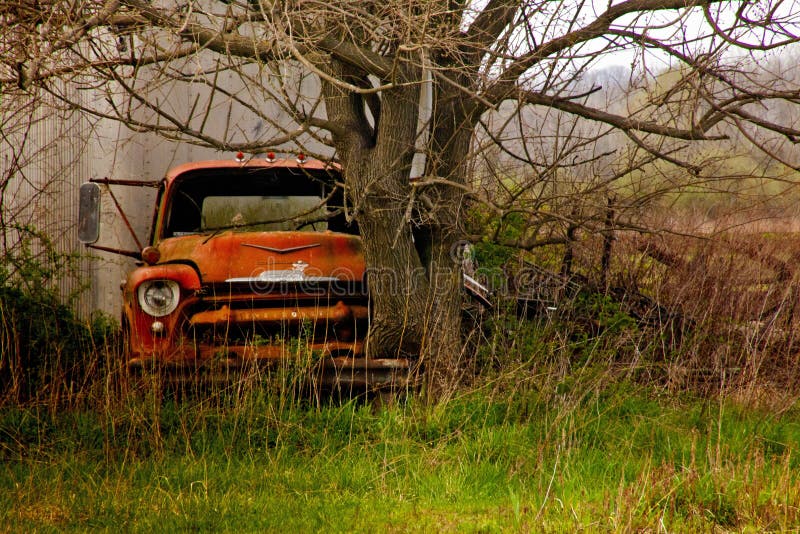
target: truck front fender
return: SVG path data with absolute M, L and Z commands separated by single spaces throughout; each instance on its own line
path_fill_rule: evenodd
M 172 280 L 178 283 L 182 290 L 199 290 L 201 286 L 200 278 L 196 270 L 189 265 L 181 264 L 163 264 L 160 265 L 141 267 L 133 271 L 128 277 L 126 285 L 126 297 L 133 297 L 138 286 L 145 281 L 154 280 Z

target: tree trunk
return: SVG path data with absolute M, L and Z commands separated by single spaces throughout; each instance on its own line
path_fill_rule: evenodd
M 367 345 L 368 354 L 382 357 L 420 355 L 425 329 L 423 322 L 425 305 L 429 291 L 428 279 L 412 240 L 410 227 L 405 219 L 407 197 L 399 196 L 377 191 L 379 184 L 395 185 L 408 182 L 407 173 L 395 171 L 386 175 L 385 169 L 391 168 L 391 164 L 384 165 L 379 158 L 357 175 L 346 171 L 350 183 L 364 194 L 357 194 L 356 203 L 360 205 L 358 219 L 367 266 L 367 278 L 372 300 L 372 323 Z
M 426 190 L 434 210 L 426 216 L 430 224 L 426 233 L 427 241 L 424 245 L 431 287 L 428 304 L 428 316 L 432 318 L 428 325 L 423 352 L 429 363 L 426 378 L 432 393 L 440 397 L 451 392 L 463 377 L 465 351 L 461 336 L 463 284 L 459 250 L 463 243 L 463 233 L 460 226 L 464 205 L 464 190 L 450 185 L 438 185 Z M 460 184 L 466 184 L 466 168 L 473 128 L 469 115 L 460 104 L 461 100 L 456 92 L 438 87 L 437 105 L 432 124 L 431 147 L 426 174 Z
M 371 125 L 364 114 L 364 98 L 330 83 L 322 83 L 328 118 L 342 127 L 342 133 L 334 139 L 348 191 L 356 211 L 367 265 L 367 279 L 372 299 L 372 320 L 367 343 L 367 353 L 369 357 L 420 356 L 425 336 L 424 313 L 429 292 L 428 278 L 415 248 L 407 215 L 411 188 L 409 174 L 414 148 L 418 110 L 418 87 L 410 84 L 381 92 L 379 115 Z M 327 67 L 340 79 L 347 79 L 346 66 L 332 60 Z
M 410 83 L 381 92 L 379 115 L 372 126 L 365 117 L 363 97 L 326 81 L 323 88 L 328 119 L 343 127 L 334 140 L 360 228 L 368 272 L 367 278 L 372 298 L 372 320 L 366 352 L 371 357 L 418 356 L 423 365 L 430 394 L 439 396 L 452 388 L 461 377 L 459 360 L 463 354 L 461 339 L 462 276 L 460 262 L 455 253 L 461 238 L 459 222 L 462 212 L 463 190 L 451 186 L 439 185 L 428 187 L 418 193 L 426 196 L 427 209 L 410 205 L 412 197 L 409 176 L 415 141 L 418 112 L 419 85 Z M 459 95 L 451 91 L 444 105 L 437 104 L 432 126 L 428 173 L 465 184 L 466 164 L 472 130 L 468 114 L 461 108 Z M 413 213 L 419 214 L 423 227 L 415 244 L 409 217 Z M 338 79 L 348 79 L 345 65 L 332 61 L 327 66 Z M 405 73 L 408 78 L 421 80 L 421 73 L 416 73 Z

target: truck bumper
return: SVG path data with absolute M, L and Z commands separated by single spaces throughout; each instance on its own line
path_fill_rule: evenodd
M 302 376 L 315 385 L 328 388 L 375 390 L 402 389 L 415 386 L 417 379 L 416 361 L 406 358 L 368 358 L 361 356 L 327 356 L 303 358 L 271 357 L 247 358 L 238 357 L 233 351 L 227 355 L 210 358 L 175 358 L 163 359 L 152 357 L 133 357 L 128 360 L 128 370 L 134 374 L 160 372 L 170 381 L 178 382 L 203 381 L 229 381 L 235 377 L 257 372 L 267 374 L 291 373 L 296 377 Z

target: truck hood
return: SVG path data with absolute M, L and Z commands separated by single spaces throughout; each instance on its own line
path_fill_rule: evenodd
M 159 263 L 190 263 L 197 269 L 202 284 L 210 284 L 226 282 L 269 281 L 295 281 L 362 280 L 365 267 L 360 237 L 347 234 L 328 232 L 237 232 L 227 231 L 213 235 L 189 235 L 165 239 L 157 245 L 161 255 Z

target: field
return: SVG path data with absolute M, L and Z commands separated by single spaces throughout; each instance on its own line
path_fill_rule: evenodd
M 754 393 L 744 400 L 712 401 L 626 383 L 607 384 L 587 376 L 586 382 L 559 383 L 553 392 L 537 391 L 535 378 L 515 385 L 496 383 L 430 407 L 413 400 L 378 410 L 365 403 L 347 402 L 314 407 L 282 401 L 254 391 L 234 400 L 221 395 L 201 401 L 166 402 L 159 408 L 143 399 L 102 411 L 81 410 L 55 415 L 42 408 L 5 409 L 0 419 L 0 529 L 11 532 L 108 530 L 145 531 L 416 531 L 483 532 L 506 531 L 785 531 L 800 528 L 800 412 L 788 398 L 779 404 L 754 404 Z

